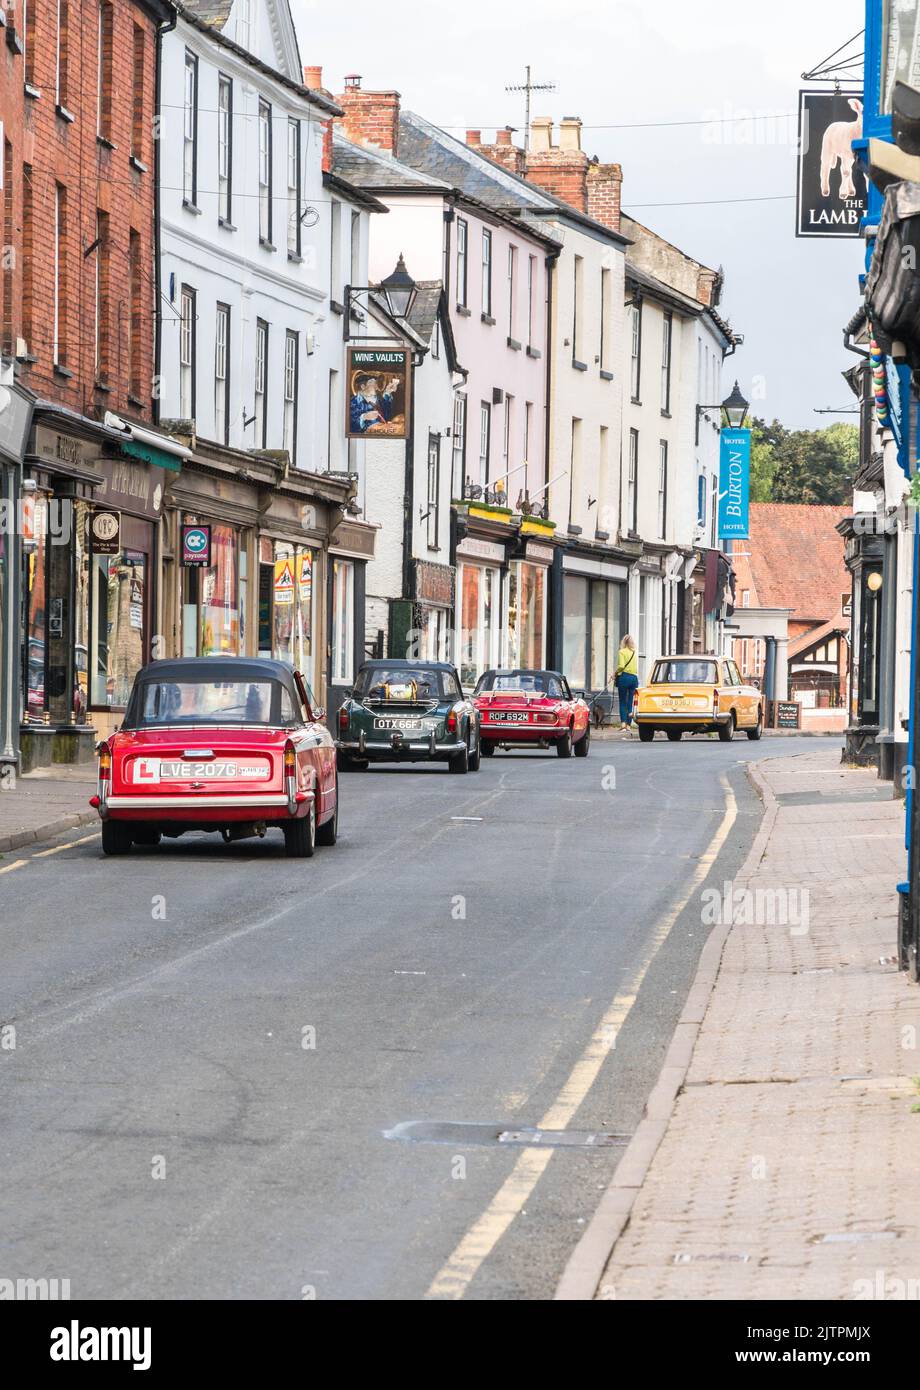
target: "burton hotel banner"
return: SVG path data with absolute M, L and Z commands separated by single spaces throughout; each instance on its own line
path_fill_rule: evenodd
M 858 91 L 836 92 L 805 90 L 800 92 L 797 169 L 797 216 L 796 235 L 800 237 L 858 237 L 867 202 L 866 179 L 856 164 L 851 142 L 862 137 L 862 93 Z
M 718 516 L 718 539 L 737 538 L 749 537 L 749 514 L 751 433 L 749 429 L 722 429 L 720 436 L 720 454 Z

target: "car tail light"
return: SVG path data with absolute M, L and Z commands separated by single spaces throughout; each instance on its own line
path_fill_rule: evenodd
M 348 711 L 343 707 L 340 708 L 338 715 L 338 724 L 340 732 L 343 733 L 347 732 L 349 723 L 349 718 Z
M 718 689 L 713 689 L 713 713 L 715 716 L 718 712 L 719 704 L 719 694 Z
M 111 768 L 112 762 L 111 751 L 108 745 L 104 743 L 99 746 L 99 760 L 98 775 L 100 783 L 109 782 L 111 778 Z
M 457 716 L 455 711 L 451 710 L 448 714 L 446 722 L 446 728 L 448 732 L 453 733 L 457 732 Z
M 286 776 L 294 776 L 296 769 L 296 756 L 294 746 L 291 741 L 287 741 L 284 750 L 284 770 Z

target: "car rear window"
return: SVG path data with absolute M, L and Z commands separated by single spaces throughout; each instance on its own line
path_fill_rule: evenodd
M 270 725 L 286 722 L 293 714 L 290 698 L 281 683 L 273 680 L 217 681 L 184 679 L 180 681 L 168 680 L 149 680 L 141 683 L 133 701 L 129 726 L 134 727 L 153 727 L 180 724 L 237 724 Z
M 356 681 L 355 694 L 360 698 L 368 697 L 375 700 L 412 700 L 439 699 L 445 697 L 458 698 L 459 691 L 455 680 L 451 673 L 428 668 L 382 667 L 371 667 L 360 672 Z
M 475 693 L 493 692 L 523 691 L 558 698 L 564 698 L 564 690 L 560 679 L 550 673 L 518 670 L 489 672 L 483 675 L 476 687 Z
M 710 661 L 686 660 L 669 660 L 656 663 L 651 679 L 651 684 L 685 683 L 716 684 L 718 680 L 716 664 Z

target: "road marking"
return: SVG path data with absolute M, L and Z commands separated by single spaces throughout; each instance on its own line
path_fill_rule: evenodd
M 687 889 L 675 905 L 660 919 L 653 932 L 643 960 L 621 994 L 616 995 L 552 1105 L 536 1125 L 538 1129 L 565 1129 L 587 1096 L 633 1006 L 646 973 L 673 926 L 705 878 L 728 837 L 738 813 L 734 793 L 724 774 L 719 775 L 726 799 L 723 818 L 705 853 L 701 856 Z M 488 1208 L 467 1232 L 427 1289 L 426 1299 L 461 1299 L 476 1274 L 526 1203 L 553 1156 L 553 1149 L 525 1148 Z
M 453 821 L 474 822 L 480 822 L 485 818 L 476 816 L 453 816 L 449 818 Z
M 0 869 L 0 874 L 4 874 L 15 870 L 26 865 L 29 861 L 25 860 L 18 860 Z
M 33 859 L 52 855 L 99 838 L 100 832 L 95 833 L 37 853 L 32 856 Z

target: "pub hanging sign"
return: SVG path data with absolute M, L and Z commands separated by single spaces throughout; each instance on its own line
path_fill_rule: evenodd
M 801 237 L 858 237 L 867 206 L 867 186 L 865 176 L 856 163 L 852 142 L 862 137 L 862 91 L 802 90 L 799 95 L 799 117 L 797 163 L 797 213 L 796 236 Z
M 410 349 L 405 348 L 373 349 L 362 347 L 348 347 L 347 352 L 346 379 L 347 383 L 346 437 L 350 439 L 375 438 L 406 439 L 410 407 L 412 366 Z

